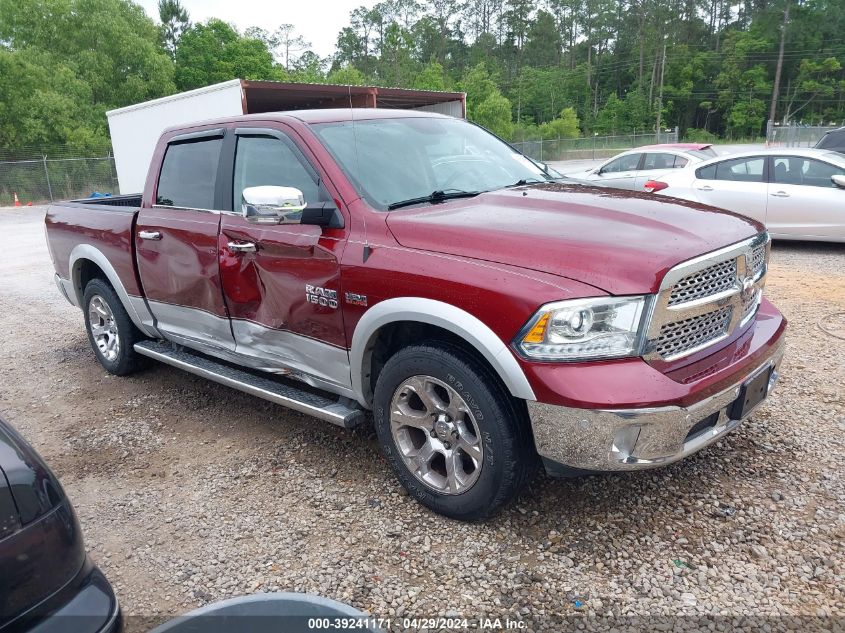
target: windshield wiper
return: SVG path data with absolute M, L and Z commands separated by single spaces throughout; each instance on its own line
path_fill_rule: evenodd
M 474 197 L 483 192 L 479 191 L 447 190 L 437 190 L 428 195 L 410 199 L 393 203 L 387 206 L 388 210 L 394 210 L 400 208 L 417 204 L 427 203 L 435 203 L 453 199 Z
M 549 179 L 541 179 L 531 177 L 533 178 L 524 178 L 519 180 L 514 183 L 505 186 L 504 188 L 508 188 L 528 185 L 529 184 L 542 183 L 549 182 Z

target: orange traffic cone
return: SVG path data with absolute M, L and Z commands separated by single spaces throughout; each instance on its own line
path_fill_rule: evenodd
M 16 207 L 20 207 L 21 205 L 16 192 L 14 194 L 14 206 Z

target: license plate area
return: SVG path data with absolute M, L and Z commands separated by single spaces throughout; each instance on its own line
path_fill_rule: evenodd
M 765 368 L 744 382 L 742 386 L 738 397 L 731 406 L 728 411 L 728 417 L 733 420 L 741 420 L 748 416 L 768 395 L 768 389 L 773 369 L 775 369 L 770 365 Z

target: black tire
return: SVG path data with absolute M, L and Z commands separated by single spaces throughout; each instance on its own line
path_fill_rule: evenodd
M 437 341 L 403 348 L 388 360 L 378 377 L 374 395 L 374 418 L 376 433 L 384 455 L 400 482 L 412 497 L 435 512 L 454 519 L 469 521 L 484 519 L 494 514 L 515 497 L 535 471 L 538 461 L 525 408 L 508 394 L 491 370 L 464 350 L 448 343 Z M 445 494 L 434 489 L 415 474 L 408 466 L 391 428 L 390 412 L 394 396 L 405 397 L 405 382 L 417 376 L 432 377 L 454 388 L 472 415 L 472 425 L 476 426 L 483 449 L 480 472 L 472 485 L 463 492 Z
M 103 279 L 95 278 L 88 283 L 85 289 L 83 297 L 83 310 L 86 330 L 90 343 L 95 355 L 102 366 L 111 374 L 122 376 L 130 374 L 144 367 L 146 363 L 146 359 L 134 350 L 134 344 L 146 338 L 138 329 L 131 320 L 122 303 L 111 285 Z M 91 304 L 96 299 L 103 301 L 113 316 L 114 336 L 118 343 L 118 349 L 113 358 L 108 358 L 106 354 L 111 354 L 100 349 L 92 329 L 91 310 Z

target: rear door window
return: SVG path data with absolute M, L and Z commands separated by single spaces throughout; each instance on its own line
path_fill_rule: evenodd
M 696 174 L 699 179 L 748 182 L 763 182 L 764 175 L 765 161 L 765 157 L 753 157 L 751 158 L 731 159 L 707 166 L 697 170 Z
M 612 161 L 601 169 L 601 173 L 616 173 L 637 170 L 642 154 L 637 153 L 623 156 Z
M 156 194 L 156 205 L 206 210 L 215 209 L 215 191 L 218 165 L 223 141 L 221 137 L 194 141 L 173 143 L 167 147 L 160 174 Z
M 667 153 L 646 153 L 643 168 L 644 170 L 661 169 L 671 169 L 683 167 L 687 162 L 687 160 L 679 156 Z

